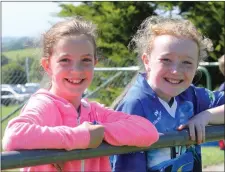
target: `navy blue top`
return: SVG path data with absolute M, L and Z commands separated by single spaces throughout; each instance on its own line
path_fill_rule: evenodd
M 192 116 L 197 114 L 207 109 L 215 107 L 224 104 L 224 92 L 216 91 L 211 91 L 205 88 L 196 87 L 192 85 L 187 89 L 179 95 L 174 98 L 177 104 L 175 115 L 175 119 L 171 116 L 162 104 L 154 91 L 147 82 L 145 78 L 145 74 L 140 73 L 137 78 L 135 83 L 131 87 L 128 91 L 123 99 L 117 108 L 118 111 L 122 111 L 131 114 L 139 115 L 151 121 L 155 126 L 160 133 L 176 130 L 179 125 L 188 121 Z M 149 163 L 152 161 L 158 162 L 156 161 L 158 160 L 153 158 L 159 158 L 160 150 L 164 149 L 150 149 L 149 151 L 141 152 L 137 152 L 120 155 L 115 155 L 113 161 L 113 171 L 146 172 L 149 167 Z M 195 147 L 200 155 L 200 146 Z

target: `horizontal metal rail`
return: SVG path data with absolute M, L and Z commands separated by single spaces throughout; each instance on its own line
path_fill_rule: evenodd
M 182 131 L 176 131 L 168 133 L 161 135 L 159 141 L 155 143 L 151 146 L 146 148 L 147 147 L 141 147 L 143 148 L 138 147 L 124 146 L 112 146 L 106 143 L 102 143 L 99 147 L 95 149 L 75 150 L 70 151 L 62 150 L 24 150 L 18 151 L 2 152 L 1 157 L 1 166 L 2 170 L 16 168 L 48 164 L 73 160 L 78 160 L 85 159 L 102 156 L 107 156 L 115 154 L 121 154 L 131 152 L 147 150 L 147 149 L 167 147 L 178 145 L 185 145 L 196 144 L 189 139 L 189 134 L 187 129 Z M 206 141 L 214 141 L 224 139 L 224 125 L 217 125 L 213 126 L 206 126 Z
M 129 67 L 95 67 L 94 70 L 97 71 L 137 71 L 141 68 L 138 66 L 131 66 Z M 206 66 L 210 67 L 213 66 L 217 66 L 220 64 L 217 62 L 200 62 L 199 64 L 199 68 L 201 66 L 207 67 Z

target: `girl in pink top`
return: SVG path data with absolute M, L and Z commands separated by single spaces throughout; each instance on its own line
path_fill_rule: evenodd
M 104 140 L 112 145 L 119 146 L 125 145 L 142 147 L 149 146 L 158 140 L 158 133 L 155 127 L 147 120 L 141 117 L 133 115 L 129 115 L 109 109 L 98 103 L 92 102 L 82 99 L 82 94 L 87 87 L 91 84 L 94 73 L 94 67 L 97 62 L 96 56 L 95 27 L 92 23 L 77 17 L 73 19 L 58 23 L 51 28 L 48 32 L 44 34 L 43 46 L 43 57 L 40 62 L 42 66 L 51 79 L 51 87 L 47 90 L 41 89 L 32 96 L 28 102 L 23 108 L 19 116 L 11 120 L 6 128 L 3 140 L 3 149 L 7 151 L 22 149 L 64 149 L 68 150 L 94 148 L 98 147 Z M 62 167 L 62 171 L 111 171 L 110 163 L 108 157 L 97 157 L 92 159 L 70 161 L 58 166 L 50 164 L 23 168 L 22 171 L 57 171 L 57 167 Z M 92 124 L 97 121 L 97 125 Z

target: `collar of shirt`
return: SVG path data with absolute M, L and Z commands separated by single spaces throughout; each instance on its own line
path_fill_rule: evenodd
M 146 79 L 146 73 L 139 73 L 136 81 L 134 85 L 134 86 L 141 87 L 141 88 L 143 92 L 144 93 L 148 95 L 153 98 L 157 98 L 158 97 L 153 89 L 151 88 Z

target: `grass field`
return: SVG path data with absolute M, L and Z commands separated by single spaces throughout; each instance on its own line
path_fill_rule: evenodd
M 12 106 L 2 106 L 1 109 L 1 119 L 8 115 L 18 107 L 20 105 L 14 105 Z M 7 124 L 9 120 L 13 118 L 19 114 L 19 111 L 16 113 L 7 120 L 2 123 L 1 122 L 1 127 L 2 137 L 4 132 L 4 131 Z
M 29 49 L 25 49 L 10 51 L 2 52 L 2 54 L 9 58 L 9 59 L 14 60 L 18 58 L 22 58 L 31 57 L 29 58 L 35 57 L 39 57 L 41 53 L 40 49 L 38 48 L 27 48 Z
M 202 164 L 203 168 L 207 167 L 208 166 L 224 163 L 224 151 L 220 150 L 219 147 L 202 147 Z

